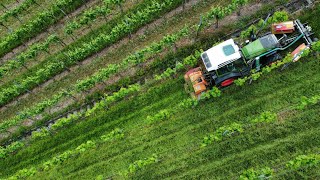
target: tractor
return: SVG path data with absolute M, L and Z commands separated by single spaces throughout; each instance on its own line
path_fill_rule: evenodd
M 241 46 L 232 39 L 227 40 L 209 49 L 201 54 L 201 57 L 203 64 L 199 67 L 190 70 L 185 74 L 186 88 L 189 87 L 189 90 L 194 98 L 200 98 L 201 94 L 215 86 L 219 88 L 223 88 L 232 85 L 235 79 L 250 75 L 253 69 L 256 72 L 282 58 L 282 54 L 288 49 L 296 48 L 292 53 L 292 60 L 295 61 L 299 60 L 304 50 L 308 49 L 315 40 L 312 38 L 313 34 L 310 27 L 300 22 L 300 20 L 294 20 L 294 21 L 272 24 L 272 30 L 257 39 L 253 34 L 251 40 L 247 40 L 245 44 Z

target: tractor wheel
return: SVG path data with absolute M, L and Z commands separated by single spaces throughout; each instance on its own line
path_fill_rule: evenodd
M 229 85 L 233 84 L 233 83 L 235 79 L 233 78 L 229 78 L 231 79 L 228 79 L 222 82 L 221 85 L 223 87 L 229 86 Z

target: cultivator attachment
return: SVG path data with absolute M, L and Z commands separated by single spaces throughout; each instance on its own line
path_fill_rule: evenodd
M 299 19 L 294 21 L 296 27 L 298 31 L 302 34 L 307 46 L 309 46 L 315 41 L 312 38 L 312 37 L 314 33 L 312 32 L 312 28 L 306 24 L 302 24 Z

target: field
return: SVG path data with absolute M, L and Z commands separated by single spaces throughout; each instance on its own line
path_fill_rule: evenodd
M 239 1 L 205 0 L 201 1 L 167 0 L 130 0 L 126 1 L 100 0 L 56 0 L 52 1 L 26 0 L 3 0 L 0 15 L 0 66 L 0 179 L 270 179 L 320 179 L 320 173 L 320 126 L 320 73 L 320 46 L 317 42 L 308 55 L 282 70 L 282 60 L 259 73 L 252 73 L 253 83 L 236 84 L 220 89 L 214 88 L 206 98 L 195 102 L 185 90 L 183 74 L 188 70 L 201 64 L 199 53 L 228 38 L 227 34 L 241 30 L 245 33 L 251 24 L 256 24 L 260 18 L 264 19 L 274 9 L 284 9 L 289 19 L 299 19 L 303 22 L 308 22 L 317 37 L 320 33 L 320 21 L 316 18 L 320 13 L 320 4 L 316 0 L 311 7 L 291 11 L 285 4 L 294 2 L 289 0 L 264 1 L 260 0 Z

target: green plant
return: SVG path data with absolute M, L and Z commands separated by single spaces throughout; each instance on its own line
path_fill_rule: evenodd
M 76 150 L 78 153 L 82 153 L 86 151 L 87 149 L 91 149 L 96 147 L 96 142 L 91 140 L 87 141 L 87 142 L 80 145 L 76 148 Z
M 256 118 L 251 121 L 253 123 L 260 123 L 264 122 L 269 123 L 273 122 L 277 119 L 277 115 L 276 113 L 272 113 L 272 112 L 267 111 L 262 113 L 261 113 L 259 117 Z
M 271 18 L 268 19 L 267 24 L 277 23 L 282 22 L 288 21 L 289 19 L 289 17 L 288 12 L 284 11 L 278 11 L 274 13 Z
M 245 171 L 240 175 L 239 179 L 242 180 L 262 180 L 271 178 L 274 173 L 274 170 L 268 167 L 263 168 L 258 170 L 253 170 L 255 169 L 251 168 Z
M 246 38 L 250 37 L 252 31 L 255 35 L 256 34 L 258 29 L 255 25 L 251 25 L 247 30 L 241 32 L 240 36 L 242 39 L 246 39 Z
M 33 131 L 31 136 L 32 140 L 40 139 L 49 135 L 50 135 L 50 133 L 48 129 L 46 128 L 42 128 L 38 131 Z
M 160 121 L 170 118 L 174 112 L 172 110 L 168 109 L 164 109 L 160 111 L 159 112 L 152 116 L 147 116 L 146 121 L 145 119 L 146 123 L 150 123 L 148 124 L 158 121 Z
M 25 146 L 26 145 L 22 142 L 20 141 L 16 141 L 10 144 L 5 147 L 0 146 L 0 160 L 1 158 L 5 158 L 11 153 L 13 153 Z
M 310 154 L 308 155 L 300 155 L 295 158 L 294 159 L 294 160 L 289 161 L 286 165 L 287 168 L 292 169 L 298 169 L 305 166 L 314 166 L 320 163 L 320 155 L 318 154 Z
M 138 160 L 134 162 L 129 165 L 128 170 L 125 174 L 128 175 L 132 174 L 148 165 L 153 164 L 159 161 L 158 156 L 155 154 L 154 153 L 151 157 L 140 160 Z
M 101 136 L 100 139 L 104 142 L 109 141 L 115 139 L 120 139 L 124 138 L 124 134 L 122 129 L 118 128 L 115 129 L 108 134 L 106 135 Z
M 40 12 L 36 14 L 34 18 L 33 18 L 28 22 L 23 25 L 12 33 L 5 37 L 1 38 L 0 49 L 0 56 L 3 56 L 4 54 L 9 52 L 16 47 L 22 44 L 42 31 L 59 20 L 65 15 L 78 7 L 82 4 L 82 0 L 57 0 L 51 7 Z M 27 0 L 21 5 L 26 4 L 31 5 L 36 2 L 33 0 Z M 27 7 L 19 6 L 19 11 Z M 64 11 L 60 8 L 65 6 L 67 10 Z M 62 10 L 64 13 L 61 13 Z M 19 12 L 14 12 L 17 13 Z
M 224 138 L 232 136 L 235 133 L 241 133 L 244 131 L 243 126 L 243 125 L 236 123 L 232 123 L 231 125 L 227 126 L 223 126 L 217 129 L 214 133 L 207 136 L 203 138 L 203 140 L 201 144 L 201 147 L 205 147 L 214 142 L 219 142 L 223 140 Z
M 37 172 L 36 168 L 32 168 L 34 167 L 27 169 L 26 168 L 19 171 L 13 176 L 7 179 L 25 179 L 25 178 L 33 176 Z
M 302 96 L 300 100 L 300 102 L 296 107 L 301 110 L 306 108 L 307 106 L 314 105 L 318 103 L 319 103 L 320 99 L 320 95 L 314 95 L 316 96 L 309 97 L 309 98 L 305 96 Z
M 239 78 L 234 81 L 234 83 L 238 86 L 243 86 L 248 79 L 248 77 L 243 77 L 245 78 Z
M 205 100 L 204 99 L 216 98 L 221 96 L 221 89 L 220 91 L 217 87 L 213 87 L 212 89 L 206 92 L 201 95 L 201 99 Z

